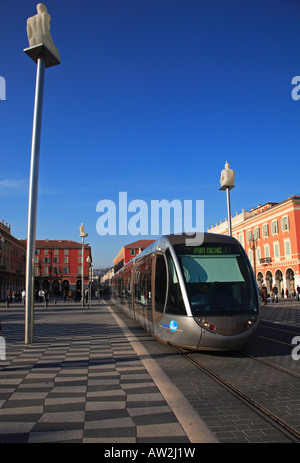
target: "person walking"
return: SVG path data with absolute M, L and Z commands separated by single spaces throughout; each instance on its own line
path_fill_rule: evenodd
M 262 297 L 264 304 L 267 304 L 267 299 L 268 295 L 266 286 L 264 284 L 262 287 Z
M 278 303 L 278 289 L 276 285 L 275 284 L 272 290 L 273 294 L 273 303 L 274 301 Z

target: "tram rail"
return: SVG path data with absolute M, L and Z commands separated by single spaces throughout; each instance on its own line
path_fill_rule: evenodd
M 267 360 L 259 358 L 248 353 L 243 351 L 238 351 L 239 353 L 244 355 L 244 356 L 248 357 L 257 361 L 273 368 L 277 370 L 287 374 L 296 378 L 300 379 L 300 374 L 293 372 L 285 368 L 275 364 Z
M 194 358 L 195 353 L 188 351 L 176 346 L 172 346 L 174 350 L 181 354 L 185 358 L 208 376 L 227 390 L 258 414 L 270 424 L 281 432 L 293 442 L 300 443 L 300 433 L 294 428 L 272 412 L 254 400 L 248 395 L 243 392 L 238 388 L 223 378 L 198 360 Z M 249 356 L 256 360 L 260 360 L 255 357 Z M 272 363 L 270 366 L 274 368 Z M 246 354 L 242 352 L 244 356 Z

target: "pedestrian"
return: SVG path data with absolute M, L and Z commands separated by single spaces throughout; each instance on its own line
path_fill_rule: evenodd
M 273 292 L 273 298 L 272 302 L 274 302 L 274 301 L 278 303 L 278 289 L 276 285 L 275 284 L 272 290 Z
M 7 301 L 7 302 L 11 302 L 11 289 L 8 289 L 6 293 Z
M 86 289 L 85 292 L 85 301 L 87 305 L 88 302 L 88 289 Z
M 22 292 L 22 301 L 25 306 L 25 303 L 26 293 L 24 289 Z
M 262 290 L 262 297 L 264 304 L 267 304 L 267 299 L 268 295 L 266 286 L 263 283 Z
M 297 286 L 297 299 L 299 302 L 300 298 L 300 288 L 298 284 Z
M 286 289 L 285 294 L 288 299 L 289 297 L 289 292 L 287 288 Z

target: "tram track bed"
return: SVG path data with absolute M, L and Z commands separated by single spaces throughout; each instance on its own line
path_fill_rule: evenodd
M 213 360 L 211 356 L 203 356 L 202 354 L 185 352 L 179 350 L 186 358 L 212 378 L 215 381 L 234 395 L 245 404 L 252 409 L 294 442 L 300 442 L 300 417 L 295 415 L 296 410 L 299 406 L 298 394 L 299 390 L 299 378 L 296 378 L 288 372 L 284 372 L 271 365 L 267 365 L 258 361 L 253 357 L 250 358 L 241 353 L 236 358 L 213 355 Z M 257 378 L 263 378 L 263 384 L 260 383 Z M 285 397 L 288 393 L 289 397 Z

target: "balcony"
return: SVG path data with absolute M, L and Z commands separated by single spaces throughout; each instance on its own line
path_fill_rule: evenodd
M 272 259 L 271 257 L 264 257 L 266 258 L 261 258 L 260 260 L 260 264 L 262 265 L 266 265 L 271 263 Z

